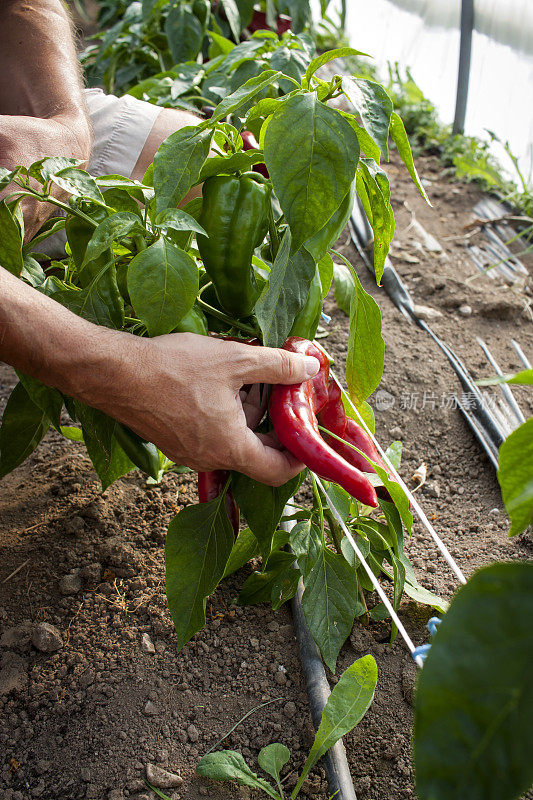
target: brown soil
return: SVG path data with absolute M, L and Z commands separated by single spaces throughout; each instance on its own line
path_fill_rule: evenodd
M 152 796 L 143 782 L 148 762 L 181 774 L 183 785 L 166 791 L 172 799 L 256 797 L 247 790 L 228 784 L 215 785 L 194 776 L 195 764 L 247 711 L 271 699 L 276 702 L 253 713 L 223 744 L 242 752 L 255 770 L 258 750 L 274 740 L 291 747 L 294 769 L 301 767 L 313 735 L 290 616 L 287 607 L 275 614 L 266 606 L 242 609 L 231 604 L 251 567 L 247 566 L 217 591 L 207 604 L 208 627 L 178 654 L 164 591 L 163 548 L 167 523 L 180 507 L 195 502 L 195 476 L 167 476 L 160 487 L 147 488 L 138 473 L 120 480 L 103 495 L 83 449 L 51 433 L 25 464 L 3 480 L 0 498 L 0 633 L 10 632 L 0 645 L 0 797 L 6 800 L 119 800 Z M 424 509 L 466 574 L 495 559 L 532 559 L 533 545 L 526 535 L 510 540 L 495 473 L 450 397 L 461 389 L 447 361 L 430 339 L 406 320 L 360 266 L 360 278 L 381 306 L 387 357 L 382 389 L 390 393 L 387 410 L 376 411 L 377 434 L 383 444 L 400 437 L 404 444 L 402 473 L 407 481 L 423 461 L 429 466 L 428 482 L 418 493 Z M 533 330 L 525 305 L 530 296 L 480 274 L 469 259 L 462 237 L 479 193 L 475 188 L 446 181 L 435 159 L 422 158 L 417 166 L 428 183 L 434 209 L 425 206 L 394 158 L 389 167 L 397 220 L 396 265 L 417 302 L 442 312 L 430 325 L 464 360 L 476 378 L 491 372 L 474 338 L 484 337 L 505 372 L 520 367 L 508 341 L 514 336 L 532 358 Z M 345 741 L 359 800 L 392 800 L 415 797 L 409 747 L 415 667 L 401 640 L 387 645 L 388 625 L 356 626 L 339 659 L 338 674 L 363 653 L 372 653 L 378 661 L 379 681 L 375 701 L 362 723 Z M 421 583 L 448 598 L 457 583 L 418 522 L 407 548 Z M 64 644 L 54 653 L 40 653 L 30 644 L 27 631 L 41 621 L 58 627 Z M 328 300 L 327 310 L 333 318 L 325 344 L 342 364 L 347 340 L 347 318 Z M 432 612 L 407 600 L 402 603 L 401 615 L 416 644 L 427 641 L 426 622 Z M 416 245 L 404 199 L 425 228 L 441 242 L 445 254 L 436 257 Z M 321 767 L 306 784 L 305 794 L 318 800 L 329 798 Z M 74 594 L 61 594 L 59 581 L 76 569 L 82 584 Z M 11 369 L 0 368 L 2 405 L 15 381 Z M 516 394 L 527 417 L 533 411 L 532 395 L 518 388 Z M 154 645 L 154 654 L 141 649 L 144 634 Z M 357 256 L 345 240 L 343 250 L 356 265 Z M 467 303 L 473 312 L 463 318 L 457 309 Z M 294 785 L 295 772 L 286 781 Z

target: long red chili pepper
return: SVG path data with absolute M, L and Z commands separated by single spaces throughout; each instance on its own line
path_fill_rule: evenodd
M 200 503 L 207 502 L 216 498 L 221 494 L 225 486 L 230 473 L 229 471 L 221 470 L 215 470 L 206 472 L 198 472 L 198 494 Z M 230 489 L 227 490 L 225 498 L 225 506 L 236 538 L 239 532 L 240 516 L 239 508 Z M 256 338 L 251 338 L 244 340 L 233 337 L 210 333 L 211 336 L 254 346 L 260 345 L 260 341 Z M 249 390 L 250 387 L 242 387 Z
M 333 437 L 325 437 L 332 448 L 351 464 L 362 471 L 375 473 L 376 471 L 370 462 L 349 445 L 352 444 L 364 453 L 375 463 L 382 468 L 395 480 L 393 473 L 381 457 L 372 439 L 356 421 L 346 416 L 341 397 L 341 390 L 336 381 L 331 380 L 328 389 L 328 402 L 318 415 L 319 423 L 330 432 L 343 439 L 343 443 Z M 380 486 L 375 488 L 378 496 L 390 502 L 391 498 L 385 487 Z
M 208 502 L 219 497 L 225 487 L 230 471 L 220 470 L 205 472 L 198 472 L 198 495 L 200 503 Z M 225 494 L 225 506 L 236 537 L 239 531 L 240 515 L 239 509 L 230 488 Z
M 328 402 L 329 364 L 324 354 L 310 342 L 299 337 L 290 337 L 284 344 L 283 349 L 317 358 L 321 366 L 318 374 L 313 378 L 300 384 L 273 386 L 270 401 L 269 410 L 276 434 L 283 445 L 313 471 L 323 478 L 337 483 L 362 503 L 374 507 L 378 505 L 376 491 L 363 473 L 326 443 L 320 434 L 317 415 Z

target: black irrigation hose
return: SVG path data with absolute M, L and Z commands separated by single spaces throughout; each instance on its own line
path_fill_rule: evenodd
M 458 397 L 458 407 L 495 468 L 498 466 L 498 452 L 504 438 L 494 418 L 488 409 L 479 389 L 473 381 L 466 367 L 454 351 L 435 334 L 427 323 L 416 315 L 412 298 L 389 259 L 387 257 L 382 279 L 382 286 L 398 309 L 429 335 L 446 356 L 460 381 L 463 391 L 469 398 L 468 408 Z M 358 198 L 350 222 L 350 230 L 352 242 L 369 271 L 374 274 L 373 261 L 369 253 L 373 243 L 373 235 L 361 204 Z
M 301 603 L 301 598 L 303 591 L 303 583 L 300 578 L 297 594 L 291 602 L 293 619 L 303 672 L 305 679 L 312 720 L 316 731 L 320 723 L 323 711 L 331 692 L 319 650 L 311 635 L 303 614 Z M 351 777 L 345 749 L 341 738 L 323 757 L 323 762 L 329 787 L 330 796 L 334 796 L 335 800 L 358 800 L 355 791 Z M 290 531 L 295 523 L 291 522 L 285 522 L 280 526 L 285 530 Z

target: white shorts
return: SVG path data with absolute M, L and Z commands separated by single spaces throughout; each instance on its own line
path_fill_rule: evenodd
M 126 95 L 120 98 L 113 95 L 106 95 L 100 88 L 85 89 L 85 95 L 94 135 L 93 150 L 87 171 L 94 176 L 114 174 L 130 177 L 155 122 L 162 108 Z M 38 245 L 38 250 L 54 258 L 62 258 L 65 253 L 66 234 L 63 230 Z

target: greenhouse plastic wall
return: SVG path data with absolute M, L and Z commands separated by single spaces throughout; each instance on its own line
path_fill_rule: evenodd
M 522 168 L 529 174 L 533 141 L 533 0 L 475 0 L 475 15 L 472 45 L 470 79 L 465 128 L 465 134 L 485 136 L 485 129 L 493 130 L 503 141 L 508 140 L 514 153 L 519 156 Z M 459 55 L 461 0 L 347 0 L 347 27 L 351 45 L 373 56 L 382 74 L 386 76 L 388 60 L 409 67 L 415 80 L 429 99 L 438 107 L 442 121 L 451 124 L 454 118 Z M 505 165 L 509 166 L 500 148 L 495 150 Z

